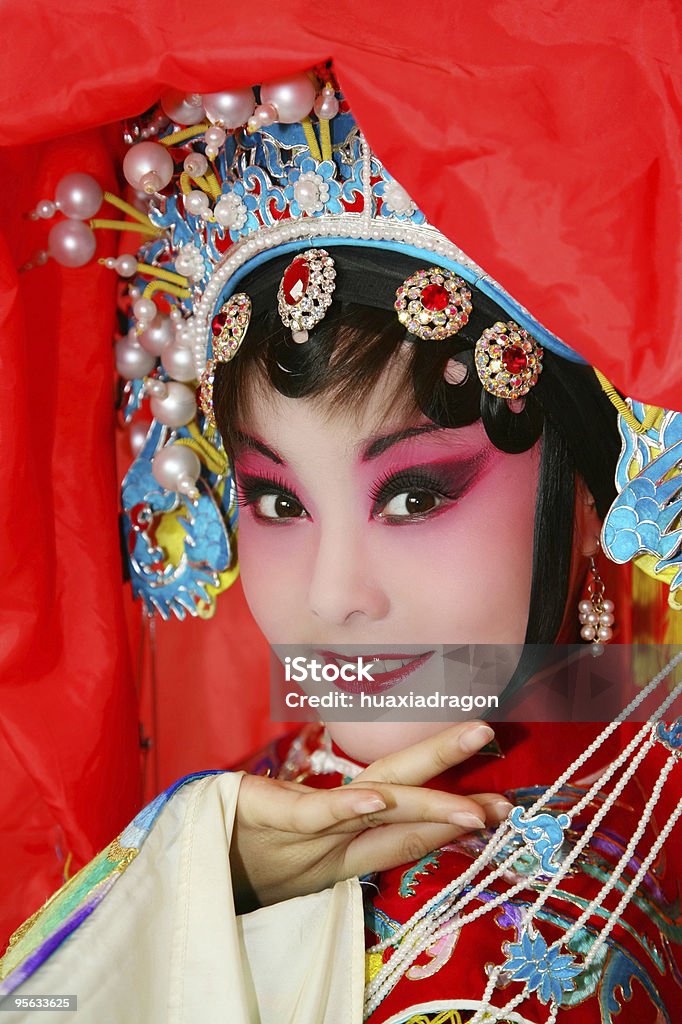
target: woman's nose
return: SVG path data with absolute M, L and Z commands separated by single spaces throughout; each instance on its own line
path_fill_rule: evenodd
M 372 563 L 359 538 L 352 529 L 345 528 L 340 536 L 331 530 L 324 531 L 320 536 L 317 550 L 312 562 L 309 586 L 309 606 L 314 615 L 328 624 L 337 626 L 346 624 L 353 615 L 363 616 L 369 621 L 376 621 L 386 617 L 390 607 L 389 597 L 372 567 Z

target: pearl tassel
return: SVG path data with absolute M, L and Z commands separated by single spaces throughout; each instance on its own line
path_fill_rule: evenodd
M 366 990 L 365 1019 L 374 1011 L 417 957 L 435 941 L 493 910 L 502 903 L 529 886 L 526 879 L 457 921 L 450 920 L 493 881 L 505 872 L 518 856 L 518 847 L 468 893 L 448 905 L 448 898 L 463 890 L 509 841 L 510 822 L 505 822 L 497 829 L 486 848 L 466 871 L 437 894 L 392 936 L 372 947 L 368 952 L 381 952 L 390 946 L 396 946 L 394 954 L 369 983 Z M 524 917 L 527 926 L 556 888 L 590 839 L 656 741 L 655 727 L 682 690 L 681 682 L 673 690 L 617 758 L 570 811 L 569 818 L 578 815 L 626 762 L 628 766 L 584 833 Z M 682 660 L 681 651 L 670 662 L 593 742 L 525 814 L 526 821 L 532 817 L 558 793 L 569 779 L 592 755 L 618 726 L 630 716 Z M 674 752 L 663 769 L 637 829 L 609 881 L 601 889 L 590 907 L 553 948 L 558 948 L 569 940 L 616 885 L 641 837 L 665 782 L 678 756 Z M 505 1014 L 517 1006 L 528 996 L 527 986 L 500 1011 L 489 1003 L 501 968 L 493 971 L 486 987 L 483 1003 L 471 1023 L 482 1020 L 481 1013 Z M 638 881 L 634 880 L 598 938 L 602 946 L 637 887 Z M 650 865 L 665 839 L 659 836 L 644 862 Z M 682 801 L 664 831 L 667 836 L 682 812 Z M 547 1022 L 555 1019 L 558 1006 L 552 1006 Z

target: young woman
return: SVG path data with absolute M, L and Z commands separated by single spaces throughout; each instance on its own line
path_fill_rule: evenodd
M 669 808 L 665 791 L 653 812 L 647 802 L 665 754 L 651 743 L 651 759 L 631 757 L 633 730 L 613 729 L 585 759 L 599 726 L 417 722 L 334 722 L 307 727 L 257 758 L 246 774 L 209 772 L 178 780 L 14 935 L 2 964 L 3 992 L 28 1017 L 30 995 L 76 993 L 81 1020 L 206 1022 L 230 1020 L 392 1024 L 544 1020 L 672 1022 L 681 991 L 673 950 L 681 935 L 675 864 L 654 846 Z M 414 204 L 359 145 L 357 130 L 342 117 L 328 158 L 308 167 L 290 123 L 256 153 L 249 138 L 216 162 L 225 192 L 208 199 L 187 200 L 187 223 L 223 272 L 231 258 L 208 237 L 214 229 L 240 246 L 239 232 L 271 230 L 274 250 L 239 272 L 244 327 L 237 338 L 230 311 L 237 287 L 213 276 L 194 308 L 211 305 L 215 350 L 209 404 L 234 469 L 240 504 L 239 555 L 244 588 L 253 614 L 269 642 L 312 646 L 333 660 L 346 645 L 380 645 L 388 662 L 407 644 L 417 655 L 437 644 L 528 645 L 498 694 L 507 702 L 533 674 L 533 648 L 575 640 L 587 628 L 575 611 L 614 491 L 613 478 L 619 447 L 615 410 L 590 368 L 565 358 L 510 321 L 519 307 L 499 290 L 456 283 L 447 298 L 445 249 L 433 248 L 431 266 L 415 246 L 391 243 L 392 225 L 325 240 L 328 258 L 297 203 L 339 203 L 328 215 L 357 217 L 360 192 L 373 211 L 416 217 Z M 308 290 L 308 272 L 299 261 L 323 259 L 326 298 L 322 317 L 292 326 L 290 310 Z M 258 223 L 289 202 L 297 238 L 284 244 L 280 222 Z M 458 329 L 429 336 L 422 327 L 446 309 Z M 497 827 L 521 813 L 526 850 Z M 630 765 L 629 787 L 609 796 L 606 784 L 621 765 Z M 188 239 L 175 224 L 153 257 Z M 195 254 L 186 252 L 173 271 L 197 275 Z M 502 364 L 528 386 L 498 387 Z M 421 275 L 416 302 L 425 308 L 410 320 L 415 275 Z M 597 627 L 611 634 L 612 614 L 605 604 Z M 641 861 L 634 837 L 659 856 Z M 165 230 L 178 206 L 169 207 L 157 219 Z M 634 889 L 620 913 L 615 895 Z M 285 167 L 276 165 L 282 153 L 297 153 Z M 577 758 L 577 775 L 560 775 Z

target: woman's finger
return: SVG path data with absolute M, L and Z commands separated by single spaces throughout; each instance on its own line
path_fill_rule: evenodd
M 420 786 L 449 768 L 463 762 L 493 739 L 494 731 L 483 721 L 457 724 L 403 750 L 380 759 L 367 767 L 354 781 L 372 782 L 377 781 L 403 785 Z
M 299 785 L 294 788 L 287 784 L 263 777 L 247 775 L 243 778 L 240 789 L 237 811 L 240 824 L 255 828 L 260 828 L 307 836 L 333 829 L 340 822 L 352 819 L 357 822 L 386 808 L 385 798 L 376 790 L 362 786 L 351 788 L 347 786 L 332 790 L 317 790 Z M 357 824 L 353 831 L 368 826 Z
M 417 861 L 429 853 L 465 834 L 466 831 L 454 825 L 430 824 L 426 825 L 400 824 L 365 831 L 349 844 L 343 863 L 343 874 L 348 877 L 386 870 Z
M 512 805 L 500 794 L 485 794 L 480 796 L 466 796 L 417 787 L 377 784 L 371 787 L 371 792 L 379 794 L 384 799 L 385 809 L 378 809 L 359 818 L 341 819 L 327 831 L 334 833 L 347 833 L 378 825 L 402 823 L 431 823 L 454 824 L 465 830 L 481 829 L 486 824 L 497 824 L 507 816 Z M 350 786 L 345 789 L 359 789 L 361 786 Z

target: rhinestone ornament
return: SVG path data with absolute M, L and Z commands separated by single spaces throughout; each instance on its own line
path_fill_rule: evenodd
M 397 289 L 394 307 L 401 322 L 409 332 L 424 340 L 441 340 L 456 334 L 468 321 L 472 308 L 471 293 L 463 280 L 450 271 L 434 267 L 416 272 Z
M 208 360 L 205 371 L 202 375 L 199 390 L 199 405 L 209 424 L 215 428 L 216 424 L 213 408 L 213 387 L 216 364 L 231 361 L 237 353 L 246 335 L 251 318 L 252 306 L 250 298 L 244 293 L 237 293 L 227 300 L 211 322 L 212 346 L 212 358 Z
M 475 366 L 483 387 L 490 393 L 503 399 L 515 399 L 525 396 L 537 382 L 542 369 L 543 350 L 527 332 L 512 320 L 506 323 L 498 322 L 485 330 L 475 345 Z
M 284 326 L 291 329 L 293 340 L 298 343 L 305 343 L 308 339 L 310 330 L 323 320 L 331 303 L 335 285 L 336 273 L 333 258 L 323 249 L 310 249 L 296 257 L 285 271 L 279 286 L 277 298 L 279 315 Z

